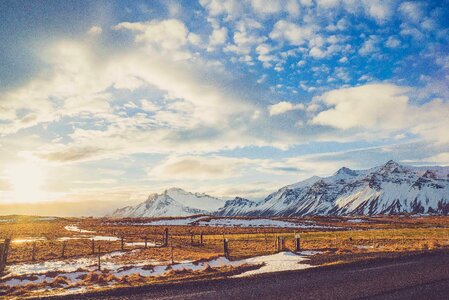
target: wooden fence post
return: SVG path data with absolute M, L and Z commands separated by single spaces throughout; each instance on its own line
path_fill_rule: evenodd
M 228 239 L 225 238 L 223 241 L 223 249 L 224 255 L 227 259 L 229 256 L 229 250 L 228 243 Z
M 124 236 L 121 236 L 121 251 L 124 251 Z
M 91 250 L 92 254 L 95 254 L 95 242 L 94 238 L 92 238 L 91 243 Z
M 7 238 L 9 239 L 5 239 L 2 245 L 0 245 L 0 273 L 1 275 L 4 271 L 6 267 L 7 262 L 7 258 L 9 249 L 9 244 L 10 246 L 11 239 Z
M 300 235 L 299 234 L 295 234 L 295 252 L 297 253 L 301 251 L 300 239 Z
M 173 243 L 171 240 L 170 247 L 171 263 L 172 264 L 174 264 L 174 254 Z
M 101 256 L 100 249 L 100 245 L 98 245 L 98 271 L 101 271 Z
M 148 239 L 145 235 L 144 241 L 145 245 L 144 243 L 144 248 L 147 249 L 147 245 Z
M 284 237 L 280 236 L 279 236 L 277 240 L 278 240 L 277 245 L 277 252 L 280 252 L 284 250 L 285 248 L 284 241 Z
M 66 241 L 64 241 L 62 242 L 61 257 L 64 258 L 65 258 Z
M 34 262 L 36 259 L 36 242 L 33 242 L 32 249 L 32 261 Z
M 168 228 L 165 228 L 164 232 L 163 245 L 165 247 L 169 246 L 168 245 L 168 241 L 169 237 Z

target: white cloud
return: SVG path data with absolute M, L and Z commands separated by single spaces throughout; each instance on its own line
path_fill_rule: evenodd
M 313 117 L 311 123 L 319 125 L 327 125 L 345 130 L 352 129 L 364 130 L 367 135 L 373 132 L 382 132 L 386 134 L 398 132 L 402 133 L 407 132 L 420 136 L 424 140 L 428 141 L 436 145 L 444 145 L 449 143 L 449 137 L 445 132 L 449 131 L 449 126 L 446 121 L 449 115 L 449 103 L 438 99 L 419 105 L 410 104 L 408 94 L 412 89 L 389 84 L 370 84 L 363 86 L 330 91 L 322 95 L 322 102 L 329 107 L 323 110 Z
M 326 56 L 326 53 L 323 51 L 318 47 L 312 47 L 309 53 L 312 57 L 317 58 L 322 58 Z
M 156 111 L 161 108 L 160 107 L 152 102 L 146 99 L 142 99 L 140 102 L 140 105 L 143 110 L 150 112 Z
M 278 13 L 282 10 L 281 1 L 277 0 L 250 0 L 251 4 L 253 8 L 257 13 L 266 14 L 271 14 Z
M 340 5 L 340 0 L 316 0 L 316 2 L 318 6 L 326 9 L 333 8 L 334 8 Z
M 275 115 L 279 115 L 285 113 L 289 111 L 296 110 L 304 110 L 305 108 L 303 104 L 294 104 L 290 102 L 284 101 L 278 103 L 277 104 L 271 105 L 268 108 L 269 113 L 271 116 Z
M 212 50 L 215 46 L 224 44 L 226 42 L 228 33 L 227 29 L 224 27 L 219 28 L 213 29 L 212 33 L 209 39 L 209 49 L 211 49 Z
M 384 0 L 366 0 L 362 2 L 364 6 L 365 11 L 367 15 L 372 17 L 373 18 L 379 23 L 381 23 L 390 18 L 392 14 L 392 1 Z
M 88 34 L 91 36 L 96 36 L 101 35 L 103 31 L 101 27 L 99 26 L 93 26 L 88 30 Z
M 401 14 L 406 21 L 411 21 L 415 23 L 417 23 L 421 20 L 422 16 L 423 9 L 422 5 L 418 2 L 407 1 L 400 4 L 398 9 Z
M 309 27 L 302 27 L 294 23 L 289 22 L 284 20 L 280 20 L 274 25 L 273 29 L 269 35 L 271 39 L 276 40 L 284 41 L 290 44 L 295 45 L 301 45 L 311 38 L 313 34 L 313 30 Z
M 230 20 L 239 16 L 242 10 L 241 4 L 242 5 L 241 1 L 237 0 L 199 0 L 201 5 L 208 10 L 210 16 L 228 15 L 227 16 Z
M 233 177 L 233 178 L 238 177 L 242 174 L 242 170 L 245 166 L 246 162 L 245 159 L 230 158 L 219 156 L 213 156 L 209 157 L 203 156 L 176 156 L 168 159 L 157 166 L 148 168 L 148 174 L 152 180 L 178 180 L 182 179 L 191 180 L 206 180 L 221 179 Z
M 166 19 L 168 20 L 145 22 L 123 22 L 113 26 L 113 29 L 118 30 L 126 29 L 137 33 L 135 37 L 137 42 L 141 42 L 167 50 L 176 50 L 186 45 L 189 41 L 189 32 L 184 23 L 176 19 Z
M 312 0 L 300 0 L 300 4 L 305 7 L 309 7 L 313 5 L 313 4 Z
M 378 49 L 377 45 L 378 43 L 378 37 L 376 36 L 371 36 L 366 40 L 365 40 L 362 46 L 359 50 L 359 54 L 365 56 L 372 53 L 376 52 Z
M 402 128 L 405 124 L 405 114 L 407 107 L 408 97 L 404 95 L 408 89 L 386 84 L 375 84 L 358 87 L 340 89 L 325 93 L 322 97 L 323 102 L 331 108 L 318 113 L 312 120 L 313 124 L 327 125 L 343 129 L 347 129 L 355 127 L 372 128 L 384 128 L 395 129 Z
M 400 40 L 397 38 L 393 36 L 390 36 L 387 40 L 385 44 L 387 47 L 392 48 L 396 48 L 400 46 L 401 44 Z

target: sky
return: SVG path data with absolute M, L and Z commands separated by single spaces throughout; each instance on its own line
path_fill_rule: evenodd
M 0 213 L 28 213 L 74 215 L 100 215 L 115 208 L 145 200 L 148 194 L 175 187 L 229 199 L 239 196 L 251 199 L 261 199 L 281 187 L 310 177 L 331 175 L 342 166 L 363 170 L 392 160 L 408 165 L 449 165 L 449 1 L 325 0 L 73 1 L 3 1 L 0 6 Z

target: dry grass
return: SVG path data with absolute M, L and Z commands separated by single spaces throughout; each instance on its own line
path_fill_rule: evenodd
M 335 217 L 310 217 L 308 218 L 280 218 L 293 222 L 313 222 L 318 225 L 337 226 L 341 230 L 301 230 L 301 249 L 306 250 L 315 250 L 324 252 L 341 254 L 354 253 L 395 252 L 436 249 L 447 246 L 449 238 L 449 217 L 428 217 L 424 218 L 402 217 L 389 217 L 363 218 L 365 222 L 357 223 L 347 222 L 347 218 Z M 223 254 L 223 239 L 228 238 L 231 258 L 237 258 L 274 253 L 276 249 L 276 238 L 283 235 L 286 239 L 286 248 L 294 251 L 294 228 L 227 228 L 200 226 L 169 226 L 170 239 L 169 247 L 155 248 L 148 248 L 138 252 L 134 252 L 126 259 L 152 259 L 169 261 L 172 257 L 176 260 L 189 260 L 206 259 Z M 36 261 L 60 258 L 62 253 L 62 242 L 56 240 L 61 237 L 73 237 L 81 234 L 64 230 L 65 225 L 77 224 L 80 228 L 95 231 L 99 235 L 125 237 L 125 242 L 143 242 L 146 237 L 149 242 L 161 243 L 165 226 L 125 225 L 129 224 L 143 224 L 150 219 L 122 219 L 118 220 L 100 219 L 58 219 L 51 221 L 37 221 L 33 218 L 22 217 L 14 222 L 0 223 L 0 238 L 10 236 L 14 238 L 43 237 L 47 240 L 36 242 Z M 92 254 L 92 243 L 89 239 L 67 240 L 65 248 L 65 257 L 85 256 Z M 33 243 L 12 243 L 8 263 L 31 262 Z M 100 252 L 109 252 L 122 249 L 120 241 L 95 241 L 95 253 L 100 246 Z M 200 233 L 203 233 L 203 246 L 198 246 Z M 142 246 L 125 246 L 128 251 Z M 195 234 L 193 246 L 191 242 L 191 234 Z

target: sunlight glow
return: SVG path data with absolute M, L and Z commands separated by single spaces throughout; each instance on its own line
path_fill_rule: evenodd
M 43 183 L 45 182 L 45 173 L 43 169 L 39 166 L 31 162 L 25 162 L 20 164 L 12 166 L 6 170 L 6 175 L 7 179 L 12 186 L 12 200 L 16 202 L 33 202 L 45 199 L 45 194 L 42 190 Z

